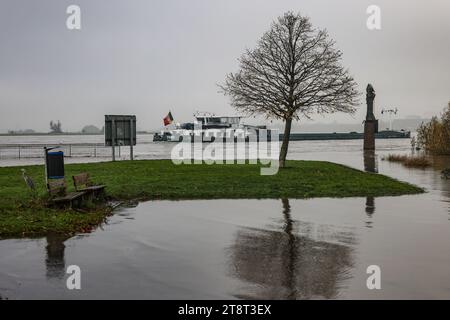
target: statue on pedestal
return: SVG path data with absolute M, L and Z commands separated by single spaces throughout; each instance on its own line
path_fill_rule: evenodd
M 376 120 L 374 113 L 374 107 L 375 91 L 372 85 L 368 83 L 366 90 L 366 96 L 367 110 L 366 119 L 364 123 L 364 150 L 375 150 L 375 133 L 378 132 L 378 120 Z
M 375 91 L 372 85 L 370 84 L 368 84 L 366 90 L 366 95 L 367 111 L 366 120 L 375 120 L 375 117 L 373 111 L 373 102 L 376 95 L 375 96 Z

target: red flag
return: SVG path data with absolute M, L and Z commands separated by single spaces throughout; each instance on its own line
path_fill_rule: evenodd
M 173 117 L 170 111 L 169 111 L 168 115 L 163 119 L 164 125 L 165 126 L 170 125 L 172 123 L 173 119 Z

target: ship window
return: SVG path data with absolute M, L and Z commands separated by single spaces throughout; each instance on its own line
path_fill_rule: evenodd
M 208 123 L 218 123 L 222 122 L 220 120 L 220 118 L 208 118 Z

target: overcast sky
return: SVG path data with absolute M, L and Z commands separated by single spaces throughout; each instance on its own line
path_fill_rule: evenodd
M 383 107 L 398 107 L 401 116 L 416 115 L 427 117 L 440 112 L 450 99 L 450 0 L 411 1 L 403 0 L 293 0 L 160 0 L 79 0 L 75 1 L 55 0 L 1 0 L 0 8 L 0 131 L 30 128 L 47 132 L 49 120 L 60 120 L 67 131 L 77 131 L 87 124 L 102 126 L 105 114 L 137 114 L 138 128 L 148 130 L 161 126 L 163 117 L 171 110 L 176 121 L 183 122 L 192 120 L 192 113 L 197 110 L 226 114 L 235 114 L 226 97 L 219 93 L 216 84 L 223 82 L 226 73 L 238 70 L 237 59 L 246 48 L 252 48 L 274 19 L 289 10 L 308 15 L 315 27 L 326 28 L 344 54 L 343 63 L 355 78 L 363 93 L 368 82 L 372 82 L 377 94 L 375 104 L 378 111 Z M 366 9 L 371 3 L 381 6 L 382 30 L 371 31 L 366 28 Z M 74 3 L 81 7 L 81 31 L 71 31 L 66 28 L 66 7 Z M 361 122 L 365 109 L 364 105 L 353 118 L 347 115 L 331 115 L 314 120 L 322 122 L 340 121 L 345 122 Z

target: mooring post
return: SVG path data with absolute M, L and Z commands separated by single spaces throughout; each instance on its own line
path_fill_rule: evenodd
M 366 90 L 366 95 L 367 111 L 366 118 L 364 124 L 364 150 L 375 150 L 375 133 L 378 132 L 378 121 L 375 117 L 373 111 L 373 104 L 375 96 L 375 91 L 371 84 L 368 84 Z

